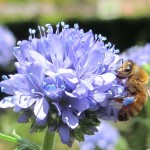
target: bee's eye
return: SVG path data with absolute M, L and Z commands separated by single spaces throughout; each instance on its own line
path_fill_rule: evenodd
M 130 69 L 124 69 L 124 72 L 130 72 L 132 70 Z
M 125 71 L 127 73 L 132 71 L 132 67 L 129 65 L 128 67 L 124 69 L 124 73 Z
M 140 81 L 138 77 L 135 77 L 135 81 Z

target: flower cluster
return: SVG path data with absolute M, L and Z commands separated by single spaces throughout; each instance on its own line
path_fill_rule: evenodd
M 46 23 L 46 27 L 39 27 L 40 38 L 35 38 L 36 31 L 33 29 L 29 29 L 30 36 L 28 40 L 19 41 L 14 50 L 14 54 L 18 61 L 15 63 L 18 73 L 16 74 L 7 76 L 3 75 L 4 80 L 0 82 L 1 91 L 11 95 L 1 100 L 0 105 L 1 108 L 6 108 L 13 107 L 15 112 L 20 112 L 21 114 L 18 120 L 20 122 L 31 122 L 31 132 L 34 132 L 48 128 L 50 132 L 58 132 L 63 143 L 71 146 L 75 138 L 80 141 L 84 141 L 84 134 L 93 134 L 97 131 L 96 126 L 100 125 L 98 117 L 102 119 L 104 118 L 116 120 L 119 108 L 112 107 L 111 102 L 114 98 L 123 95 L 124 87 L 118 83 L 115 73 L 115 71 L 118 66 L 119 57 L 116 53 L 118 52 L 110 43 L 104 44 L 105 37 L 98 35 L 93 35 L 92 31 L 84 32 L 76 23 L 73 28 L 71 28 L 63 22 L 56 25 L 56 30 L 54 33 L 52 26 Z M 60 27 L 63 29 L 60 31 Z
M 150 62 L 150 45 L 149 43 L 143 46 L 134 46 L 128 49 L 124 52 L 121 54 L 121 58 L 122 56 L 125 60 L 130 59 L 134 61 L 134 62 L 140 66 L 142 66 L 146 64 L 149 64 Z
M 96 150 L 97 147 L 97 149 L 108 150 L 115 150 L 115 146 L 119 140 L 120 135 L 119 134 L 118 130 L 108 123 L 104 121 L 102 121 L 99 127 L 96 128 L 98 128 L 98 132 L 94 135 L 92 136 L 88 136 L 90 135 L 85 136 L 85 141 L 83 142 L 78 146 L 80 146 L 80 150 Z
M 7 28 L 3 26 L 0 26 L 0 36 L 1 34 L 0 39 L 0 65 L 1 67 L 5 67 L 11 62 L 14 57 L 13 52 L 13 48 L 15 45 L 16 40 L 14 36 L 11 31 Z

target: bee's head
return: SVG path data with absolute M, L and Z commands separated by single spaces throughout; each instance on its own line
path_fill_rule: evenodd
M 131 74 L 132 76 L 132 74 L 134 70 L 133 71 L 134 63 L 132 60 L 127 60 L 129 61 L 125 61 L 122 65 L 117 71 L 117 76 L 124 78 L 126 78 L 130 76 Z

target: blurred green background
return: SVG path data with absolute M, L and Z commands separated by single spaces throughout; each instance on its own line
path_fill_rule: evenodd
M 144 44 L 150 41 L 150 0 L 31 0 L 0 0 L 0 24 L 5 25 L 12 31 L 18 40 L 28 39 L 28 29 L 31 28 L 37 29 L 37 25 L 43 25 L 46 23 L 51 23 L 54 27 L 56 23 L 63 21 L 71 25 L 78 23 L 80 27 L 87 31 L 90 29 L 92 29 L 94 33 L 101 34 L 107 37 L 108 41 L 114 44 L 121 52 L 133 45 Z M 140 114 L 129 121 L 125 122 L 121 122 L 111 123 L 118 128 L 122 137 L 116 147 L 116 150 L 147 150 L 150 146 L 150 102 L 148 101 L 144 109 L 140 113 Z M 1 110 L 0 119 L 0 132 L 5 133 L 10 135 L 13 129 L 15 129 L 17 133 L 23 136 L 32 140 L 37 143 L 41 144 L 43 137 L 43 133 L 39 133 L 31 135 L 29 131 L 30 124 L 18 124 L 17 119 L 18 115 L 12 112 L 14 110 L 5 111 L 7 110 Z M 0 140 L 0 150 L 9 150 L 14 149 L 16 145 Z M 59 137 L 57 137 L 56 144 L 56 150 L 60 149 L 65 150 L 70 149 L 66 146 L 61 144 Z M 4 74 L 14 73 L 16 70 L 4 70 L 0 69 L 0 76 Z M 78 145 L 76 142 L 71 149 L 73 150 L 78 150 Z M 5 95 L 0 94 L 1 98 Z

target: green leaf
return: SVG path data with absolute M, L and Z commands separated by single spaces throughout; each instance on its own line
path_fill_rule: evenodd
M 97 118 L 96 114 L 94 114 L 94 113 L 90 111 L 86 111 L 85 114 L 85 118 L 80 120 L 80 121 L 79 125 L 80 124 L 73 132 L 72 130 L 72 134 L 71 132 L 72 136 L 80 142 L 84 141 L 84 135 L 92 135 L 96 134 L 94 133 L 98 131 L 96 127 L 99 126 L 100 122 Z

